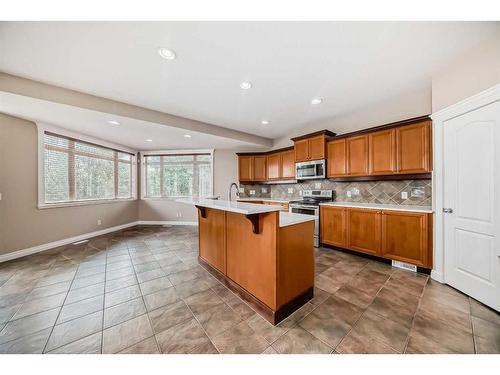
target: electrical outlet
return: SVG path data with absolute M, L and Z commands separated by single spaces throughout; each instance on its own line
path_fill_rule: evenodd
M 348 198 L 351 198 L 352 194 L 351 195 L 351 191 L 347 191 L 346 194 Z
M 245 191 L 243 187 L 239 187 L 241 188 L 238 188 L 239 193 L 244 193 Z
M 315 185 L 315 189 L 321 189 L 321 182 L 316 182 Z
M 405 200 L 408 199 L 408 193 L 406 192 L 401 192 L 401 199 Z
M 255 195 L 255 190 L 251 190 L 249 191 L 250 195 Z
M 268 190 L 266 187 L 262 187 L 264 188 L 261 188 L 261 192 L 265 194 L 266 194 Z
M 360 190 L 357 188 L 353 188 L 352 191 L 351 190 L 353 196 L 359 196 L 360 194 Z
M 97 225 L 100 226 L 102 223 L 101 219 L 98 219 L 97 221 Z
M 288 190 L 288 194 L 293 194 L 294 190 L 293 192 L 293 188 L 288 188 L 287 192 Z

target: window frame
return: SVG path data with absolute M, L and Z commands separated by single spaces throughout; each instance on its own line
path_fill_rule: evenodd
M 140 198 L 142 200 L 165 200 L 174 201 L 182 197 L 167 197 L 163 196 L 157 197 L 150 197 L 146 196 L 146 168 L 145 163 L 146 159 L 145 156 L 158 156 L 181 155 L 192 155 L 209 154 L 210 156 L 211 172 L 210 176 L 211 184 L 211 190 L 209 196 L 213 196 L 214 192 L 214 149 L 197 149 L 193 150 L 170 150 L 148 151 L 139 151 L 140 165 L 140 181 L 141 179 Z
M 69 130 L 45 123 L 41 123 L 37 122 L 38 142 L 38 204 L 38 209 L 81 206 L 122 202 L 137 200 L 137 151 L 133 150 L 129 148 Z M 61 202 L 49 203 L 45 202 L 45 136 L 46 131 L 64 137 L 73 138 L 78 141 L 86 142 L 94 145 L 112 149 L 118 151 L 131 154 L 131 197 L 127 198 L 118 198 Z

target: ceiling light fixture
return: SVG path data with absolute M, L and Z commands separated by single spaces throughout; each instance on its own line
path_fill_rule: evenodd
M 263 125 L 268 125 L 269 123 L 269 121 L 267 120 L 262 120 L 261 123 Z
M 240 88 L 244 90 L 248 90 L 248 89 L 252 88 L 252 83 L 248 81 L 245 81 L 240 84 Z
M 158 49 L 158 54 L 163 58 L 167 60 L 174 60 L 176 57 L 176 55 L 174 51 L 170 49 L 162 47 Z
M 106 121 L 110 124 L 115 125 L 120 125 L 120 123 L 118 121 L 114 120 L 113 120 Z
M 151 139 L 147 139 L 144 141 L 149 142 L 153 142 L 153 140 Z
M 191 138 L 192 136 L 188 134 L 184 134 L 184 137 L 187 138 Z
M 322 103 L 323 101 L 323 99 L 321 98 L 315 98 L 311 100 L 311 104 L 314 105 L 318 105 Z

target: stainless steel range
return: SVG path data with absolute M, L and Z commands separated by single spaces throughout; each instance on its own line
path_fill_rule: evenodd
M 294 201 L 290 202 L 289 207 L 289 212 L 296 213 L 311 215 L 315 216 L 314 235 L 314 246 L 319 248 L 320 238 L 320 224 L 319 207 L 319 203 L 323 202 L 332 201 L 333 197 L 333 190 L 303 190 L 302 195 L 303 199 L 300 201 Z

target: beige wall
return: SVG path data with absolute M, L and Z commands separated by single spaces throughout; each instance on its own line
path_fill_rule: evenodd
M 500 32 L 496 39 L 487 41 L 460 58 L 453 64 L 444 68 L 432 77 L 432 111 L 435 112 L 500 83 Z
M 197 214 L 195 208 L 186 204 L 178 203 L 172 200 L 160 199 L 148 199 L 139 201 L 139 221 L 197 221 Z M 221 199 L 226 199 L 229 186 L 231 182 L 237 182 L 237 158 L 234 150 L 215 150 L 214 155 L 214 195 L 220 195 Z
M 9 116 L 0 113 L 0 192 L 2 196 L 0 203 L 0 254 L 3 254 L 62 239 L 136 221 L 137 217 L 137 201 L 83 206 L 45 209 L 41 210 L 37 208 L 37 132 L 36 125 L 32 122 Z M 102 219 L 102 226 L 97 226 L 97 219 Z

